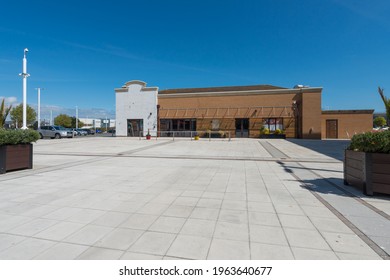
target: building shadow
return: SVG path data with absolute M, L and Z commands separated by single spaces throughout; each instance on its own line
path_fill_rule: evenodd
M 287 139 L 285 140 L 295 144 L 312 150 L 325 155 L 341 161 L 343 161 L 344 157 L 344 150 L 346 149 L 350 142 L 350 140 L 322 140 L 302 139 Z
M 345 197 L 349 197 L 368 198 L 380 201 L 390 201 L 390 195 L 384 194 L 375 193 L 374 196 L 368 196 L 364 194 L 362 190 L 356 187 L 348 185 L 344 185 L 344 181 L 342 178 L 330 177 L 329 178 L 319 177 L 311 179 L 302 179 L 298 174 L 302 171 L 306 170 L 310 171 L 315 170 L 311 168 L 309 169 L 304 167 L 298 166 L 292 166 L 285 163 L 281 161 L 276 161 L 282 168 L 283 166 L 284 171 L 293 175 L 301 184 L 301 188 L 307 189 L 314 192 L 322 194 L 329 194 L 341 196 Z M 317 171 L 329 171 L 324 169 L 315 169 Z M 334 172 L 333 170 L 329 170 L 330 171 Z
M 372 200 L 382 201 L 386 201 L 390 202 L 390 195 L 385 194 L 375 193 L 371 196 L 364 195 L 362 190 L 353 186 L 345 185 L 342 179 L 338 178 L 316 178 L 318 179 L 301 180 L 301 187 L 320 194 L 330 194 L 345 197 L 357 197 L 362 199 L 369 198 Z

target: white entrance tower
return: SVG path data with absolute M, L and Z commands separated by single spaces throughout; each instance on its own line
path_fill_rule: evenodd
M 133 80 L 126 83 L 120 88 L 115 89 L 116 97 L 116 136 L 139 136 L 134 131 L 134 124 L 137 124 L 137 129 L 140 129 L 141 135 L 145 135 L 149 132 L 153 136 L 157 136 L 157 101 L 158 87 L 147 87 L 145 82 L 137 80 Z

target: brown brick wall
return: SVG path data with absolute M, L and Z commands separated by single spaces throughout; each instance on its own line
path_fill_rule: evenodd
M 358 113 L 351 111 L 351 113 L 343 112 L 345 113 L 322 113 L 322 137 L 326 139 L 326 120 L 337 120 L 338 126 L 338 139 L 350 139 L 354 134 L 359 133 L 371 131 L 373 127 L 373 113 Z
M 301 133 L 302 138 L 309 139 L 321 139 L 321 93 L 302 93 L 301 108 Z
M 159 96 L 160 114 L 160 118 L 197 118 L 197 131 L 205 131 L 211 129 L 211 121 L 217 118 L 220 122 L 220 130 L 230 132 L 233 138 L 235 135 L 235 118 L 249 118 L 249 133 L 250 137 L 259 137 L 259 131 L 263 124 L 263 118 L 276 117 L 282 117 L 284 120 L 284 126 L 289 126 L 286 130 L 287 137 L 295 137 L 295 124 L 291 105 L 294 99 L 296 94 L 265 94 L 263 95 L 223 96 L 175 97 L 164 98 L 164 96 Z M 197 108 L 202 108 L 202 110 L 193 110 Z M 209 108 L 207 111 L 203 108 Z
M 307 88 L 304 92 L 296 90 L 290 90 L 292 92 L 259 94 L 216 95 L 207 96 L 203 95 L 195 96 L 190 93 L 188 97 L 183 94 L 175 96 L 171 94 L 158 94 L 158 101 L 160 108 L 159 118 L 173 119 L 190 118 L 197 118 L 197 130 L 207 130 L 211 128 L 211 121 L 214 119 L 220 119 L 220 130 L 230 131 L 233 138 L 235 131 L 235 118 L 249 118 L 249 125 L 250 137 L 258 137 L 264 118 L 283 118 L 283 122 L 285 131 L 287 137 L 292 137 L 301 136 L 304 138 L 321 138 L 321 92 L 317 89 L 310 93 Z M 300 123 L 296 124 L 292 105 L 295 100 L 298 103 Z M 297 127 L 301 130 L 299 134 L 295 131 Z

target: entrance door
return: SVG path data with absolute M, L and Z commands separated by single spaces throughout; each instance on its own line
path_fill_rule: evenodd
M 143 132 L 143 120 L 141 119 L 128 119 L 127 122 L 127 127 L 128 129 L 127 136 L 133 137 L 137 137 L 140 136 L 140 132 Z
M 235 122 L 236 134 L 236 138 L 248 138 L 249 136 L 249 119 L 245 118 L 247 119 L 236 119 Z
M 337 139 L 338 137 L 338 120 L 326 120 L 326 138 L 333 139 Z

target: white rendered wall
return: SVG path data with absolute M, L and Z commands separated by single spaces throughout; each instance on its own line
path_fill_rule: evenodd
M 116 95 L 116 136 L 127 136 L 127 119 L 143 119 L 143 126 L 144 134 L 145 136 L 149 129 L 151 136 L 156 136 L 157 126 L 157 96 L 158 88 L 147 88 L 146 83 L 139 81 L 132 81 L 126 83 L 121 89 L 115 89 Z

